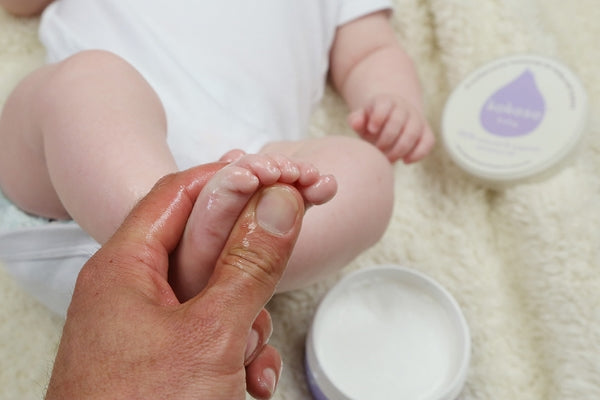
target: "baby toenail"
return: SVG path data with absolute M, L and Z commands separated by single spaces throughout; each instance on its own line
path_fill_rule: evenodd
M 265 189 L 258 203 L 256 211 L 257 221 L 260 226 L 267 231 L 275 235 L 283 235 L 289 232 L 294 226 L 299 209 L 298 203 L 290 188 L 282 186 L 277 186 Z

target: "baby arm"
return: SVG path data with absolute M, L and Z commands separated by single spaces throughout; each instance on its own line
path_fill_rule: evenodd
M 400 159 L 407 163 L 418 161 L 429 153 L 435 142 L 434 136 L 424 117 L 420 84 L 412 62 L 396 38 L 387 13 L 383 10 L 352 21 L 339 27 L 332 47 L 330 72 L 332 83 L 351 109 L 348 119 L 351 126 L 359 135 L 379 148 L 392 163 Z
M 32 16 L 40 14 L 45 8 L 49 4 L 54 0 L 0 0 L 0 6 L 7 10 L 10 13 L 17 16 Z

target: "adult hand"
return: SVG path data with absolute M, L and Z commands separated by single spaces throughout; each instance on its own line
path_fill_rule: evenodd
M 246 391 L 258 398 L 269 398 L 273 393 L 281 368 L 281 360 L 277 351 L 266 344 L 271 330 L 270 317 L 263 307 L 271 297 L 286 265 L 299 232 L 304 209 L 303 200 L 295 188 L 281 184 L 262 189 L 251 199 L 235 225 L 206 288 L 194 298 L 181 305 L 167 282 L 170 254 L 177 246 L 196 198 L 206 182 L 223 164 L 212 164 L 164 177 L 134 209 L 117 232 L 86 264 L 79 275 L 65 324 L 46 399 L 245 399 Z M 272 207 L 273 200 L 280 206 Z

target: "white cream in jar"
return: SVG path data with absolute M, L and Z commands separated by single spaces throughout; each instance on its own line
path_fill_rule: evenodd
M 468 328 L 457 303 L 441 286 L 417 272 L 402 268 L 389 266 L 366 270 L 350 276 L 338 284 L 321 303 L 312 325 L 307 342 L 307 371 L 314 399 L 384 399 L 397 398 L 438 400 L 456 398 L 463 384 L 468 366 L 470 347 Z

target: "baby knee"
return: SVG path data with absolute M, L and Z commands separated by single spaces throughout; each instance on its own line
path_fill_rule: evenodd
M 344 145 L 350 150 L 353 161 L 351 165 L 357 173 L 360 173 L 359 181 L 360 189 L 365 191 L 367 196 L 371 199 L 372 203 L 373 216 L 379 215 L 379 223 L 382 227 L 386 227 L 392 214 L 394 202 L 394 168 L 385 155 L 381 151 L 371 144 L 361 139 L 347 138 L 349 141 Z
M 76 90 L 81 82 L 101 82 L 109 77 L 116 72 L 121 73 L 135 71 L 134 67 L 118 55 L 105 50 L 86 50 L 77 53 L 53 65 L 46 87 L 50 95 L 58 93 L 62 93 L 65 89 L 71 88 Z
M 78 73 L 92 71 L 96 71 L 100 73 L 108 69 L 119 68 L 133 68 L 132 66 L 119 56 L 111 52 L 103 50 L 83 50 L 65 59 L 57 64 L 57 71 L 71 76 L 75 73 Z
M 345 153 L 348 160 L 347 162 L 357 175 L 362 177 L 362 183 L 373 190 L 377 189 L 379 193 L 383 196 L 391 199 L 393 195 L 393 166 L 381 151 L 371 144 L 361 139 L 349 137 L 339 137 L 337 145 L 341 152 Z
M 346 137 L 337 137 L 334 144 L 338 149 L 338 157 L 344 157 L 344 168 L 346 172 L 338 176 L 340 190 L 346 192 L 349 201 L 354 203 L 367 215 L 363 216 L 365 234 L 372 239 L 378 239 L 384 232 L 387 227 L 393 211 L 394 201 L 394 169 L 384 154 L 371 144 L 361 139 Z

